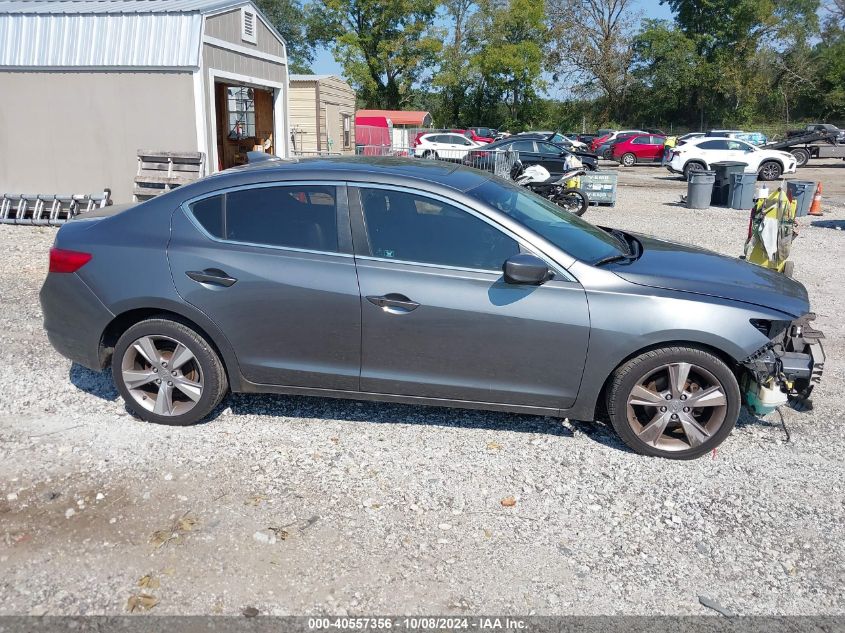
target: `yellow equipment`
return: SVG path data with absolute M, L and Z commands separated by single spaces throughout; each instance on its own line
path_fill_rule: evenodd
M 748 236 L 744 249 L 745 259 L 749 262 L 787 274 L 791 274 L 791 262 L 787 262 L 793 240 L 796 234 L 795 219 L 797 202 L 790 198 L 782 185 L 765 198 L 758 199 L 751 213 Z

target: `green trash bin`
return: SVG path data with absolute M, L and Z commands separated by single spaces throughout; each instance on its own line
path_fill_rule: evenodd
M 693 171 L 689 173 L 687 197 L 686 203 L 688 208 L 695 209 L 700 209 L 709 208 L 715 180 L 715 173 L 712 171 Z
M 807 215 L 816 191 L 816 182 L 812 181 L 794 180 L 787 180 L 787 192 L 796 203 L 796 216 L 798 217 Z
M 728 208 L 735 209 L 749 210 L 754 206 L 754 202 L 757 178 L 757 173 L 731 173 L 730 178 L 729 201 Z
M 711 164 L 711 168 L 715 171 L 715 181 L 711 203 L 714 206 L 727 206 L 729 202 L 730 184 L 730 174 L 735 173 L 743 173 L 748 164 L 734 161 L 722 161 Z

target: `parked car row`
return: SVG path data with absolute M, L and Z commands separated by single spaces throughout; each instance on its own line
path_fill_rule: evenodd
M 749 173 L 756 172 L 761 180 L 775 180 L 787 173 L 794 173 L 798 165 L 796 158 L 792 153 L 762 147 L 767 141 L 767 137 L 760 133 L 751 133 L 738 130 L 711 130 L 707 132 L 694 132 L 670 140 L 665 134 L 649 130 L 598 130 L 606 133 L 593 140 L 591 147 L 594 153 L 603 158 L 616 161 L 623 166 L 629 167 L 637 164 L 662 163 L 673 173 L 683 174 L 686 179 L 692 171 L 709 170 L 714 163 L 726 161 L 745 162 Z

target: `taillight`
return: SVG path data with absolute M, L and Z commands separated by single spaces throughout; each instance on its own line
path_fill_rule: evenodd
M 77 271 L 92 259 L 92 254 L 52 247 L 50 250 L 49 261 L 49 272 L 56 273 L 72 273 Z

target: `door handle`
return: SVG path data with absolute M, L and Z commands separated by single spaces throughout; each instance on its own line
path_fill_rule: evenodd
M 216 285 L 225 287 L 229 287 L 236 283 L 237 279 L 229 276 L 222 270 L 214 268 L 210 268 L 202 271 L 187 271 L 185 274 L 191 279 L 200 283 Z
M 420 304 L 411 300 L 407 297 L 401 294 L 395 293 L 391 293 L 381 296 L 366 296 L 367 300 L 388 312 L 395 314 L 400 314 L 409 312 L 414 310 L 420 306 Z

